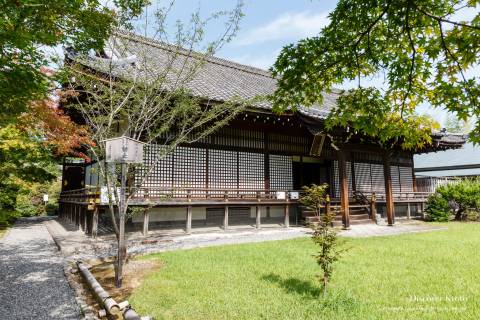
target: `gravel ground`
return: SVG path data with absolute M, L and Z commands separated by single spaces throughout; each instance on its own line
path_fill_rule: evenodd
M 15 224 L 6 237 L 0 240 L 0 319 L 8 320 L 13 319 L 80 319 L 80 311 L 75 300 L 73 291 L 68 284 L 63 272 L 64 262 L 44 224 L 42 219 L 23 219 Z

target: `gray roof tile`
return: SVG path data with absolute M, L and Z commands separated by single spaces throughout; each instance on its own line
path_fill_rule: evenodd
M 210 100 L 225 101 L 237 98 L 244 99 L 251 99 L 255 97 L 268 95 L 275 92 L 277 81 L 269 71 L 237 63 L 212 56 L 206 56 L 128 32 L 116 30 L 108 42 L 105 51 L 111 55 L 111 59 L 75 56 L 70 53 L 69 57 L 100 72 L 111 72 L 120 77 L 134 77 L 135 69 L 146 70 L 155 74 L 152 79 L 158 77 L 168 64 L 172 64 L 171 72 L 165 76 L 170 84 L 180 77 L 186 77 L 190 78 L 185 86 L 196 96 Z M 340 93 L 337 89 L 324 95 L 324 101 L 322 106 L 315 105 L 309 108 L 299 107 L 300 112 L 308 116 L 318 118 L 325 118 L 329 112 L 336 104 L 336 100 Z M 266 100 L 254 103 L 253 107 L 272 109 L 271 103 Z M 125 63 L 133 54 L 136 58 L 135 66 L 131 63 Z M 193 74 L 192 69 L 197 66 L 199 61 L 204 61 L 199 69 Z M 185 64 L 186 68 L 182 69 Z

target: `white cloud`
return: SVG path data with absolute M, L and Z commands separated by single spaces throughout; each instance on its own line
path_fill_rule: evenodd
M 237 56 L 231 56 L 227 58 L 230 60 L 232 60 L 238 63 L 247 65 L 255 67 L 266 70 L 272 66 L 276 59 L 280 51 L 281 50 L 276 50 L 271 52 L 262 54 L 250 54 L 248 53 L 243 55 Z
M 318 34 L 323 26 L 329 23 L 328 14 L 324 12 L 318 13 L 313 13 L 309 11 L 296 13 L 288 12 L 280 15 L 270 22 L 266 24 L 253 29 L 247 32 L 244 36 L 241 36 L 233 43 L 237 45 L 244 46 L 282 39 L 298 39 Z

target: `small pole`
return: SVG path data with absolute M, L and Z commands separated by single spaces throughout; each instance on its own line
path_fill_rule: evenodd
M 257 201 L 258 203 L 256 207 L 256 229 L 260 229 L 261 227 L 261 207 L 259 203 L 260 201 L 260 194 L 261 193 L 257 192 Z
M 370 204 L 370 209 L 371 217 L 372 221 L 376 222 L 376 197 L 375 193 L 372 193 Z
M 96 238 L 98 233 L 98 218 L 99 212 L 98 214 L 98 209 L 95 205 L 95 208 L 93 212 L 92 225 L 92 234 L 93 238 Z
M 411 207 L 410 202 L 407 202 L 407 219 L 411 219 Z
M 228 191 L 225 191 L 224 196 L 225 207 L 224 208 L 224 216 L 223 227 L 224 231 L 227 231 L 228 227 L 229 214 L 229 210 L 228 201 L 229 201 L 228 196 Z
M 187 215 L 186 228 L 186 232 L 187 234 L 191 234 L 192 224 L 192 206 L 190 205 L 191 201 L 191 194 L 190 190 L 187 190 L 187 200 L 189 204 L 187 207 Z
M 123 276 L 123 266 L 126 255 L 125 232 L 125 213 L 126 206 L 125 208 L 126 194 L 125 196 L 126 182 L 127 164 L 122 162 L 121 167 L 121 182 L 119 208 L 119 230 L 118 253 L 117 270 L 115 282 L 116 287 L 119 288 L 122 286 Z
M 146 236 L 148 235 L 149 229 L 149 211 L 150 210 L 146 209 L 143 214 L 143 235 Z
M 290 207 L 289 203 L 290 197 L 288 190 L 285 194 L 286 202 L 285 208 L 284 223 L 285 228 L 289 228 L 290 226 L 290 211 L 289 213 Z

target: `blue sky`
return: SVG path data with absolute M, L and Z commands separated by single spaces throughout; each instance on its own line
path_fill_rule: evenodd
M 244 0 L 244 15 L 240 24 L 240 30 L 236 38 L 216 53 L 217 56 L 230 60 L 264 69 L 268 69 L 274 62 L 281 49 L 286 45 L 294 43 L 303 38 L 316 35 L 324 25 L 328 24 L 328 13 L 335 8 L 337 0 Z M 170 27 L 177 20 L 188 21 L 190 14 L 199 8 L 203 18 L 218 10 L 230 10 L 235 7 L 237 0 L 177 0 L 175 5 L 169 14 Z M 426 104 L 420 108 L 419 112 L 430 115 L 442 124 L 446 120 L 446 111 L 432 109 Z M 224 31 L 224 21 L 219 20 L 207 26 L 206 34 L 215 39 L 220 32 Z M 164 0 L 153 0 L 152 8 L 149 13 L 151 16 L 156 6 L 163 6 L 170 1 Z M 462 12 L 458 20 L 470 19 L 475 13 L 471 8 L 469 12 Z M 374 79 L 363 82 L 382 88 L 382 79 Z M 353 85 L 347 82 L 338 87 L 348 88 Z M 480 68 L 475 68 L 474 73 L 478 73 Z

